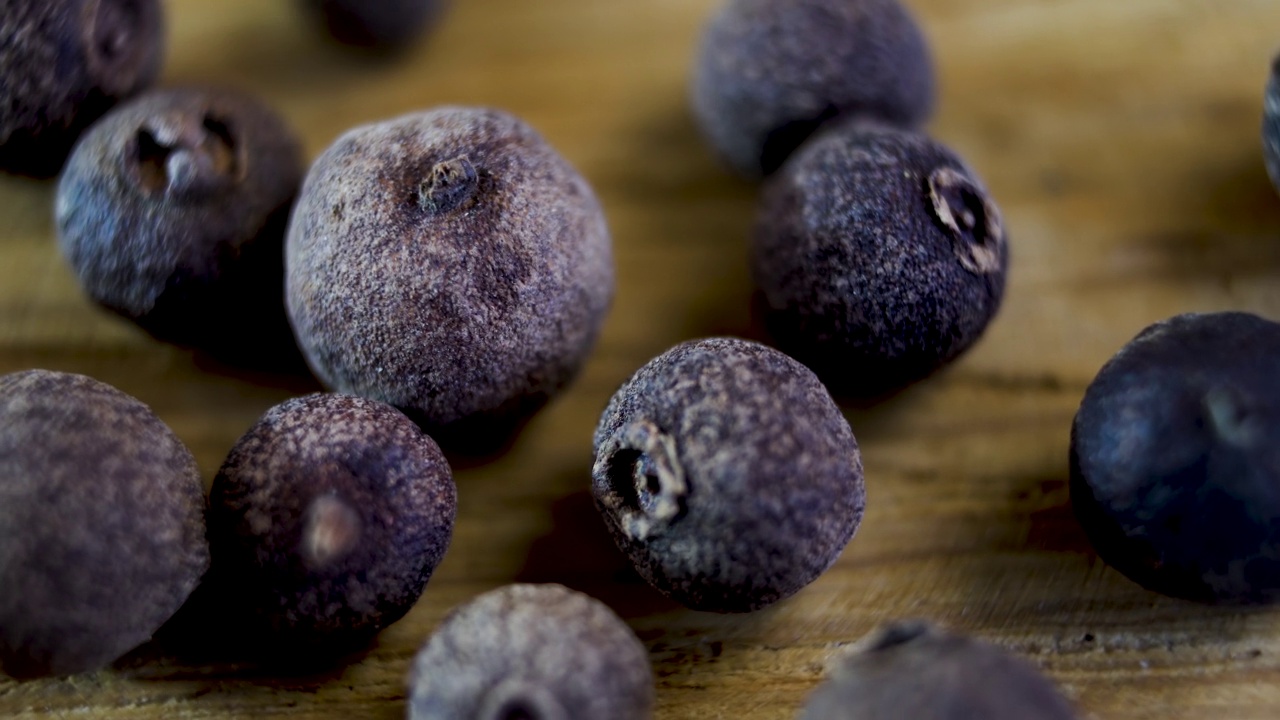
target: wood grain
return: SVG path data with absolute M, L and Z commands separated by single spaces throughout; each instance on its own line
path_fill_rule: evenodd
M 282 677 L 241 662 L 201 661 L 193 649 L 148 645 L 107 672 L 22 684 L 0 679 L 0 716 L 402 718 L 405 676 L 413 652 L 451 606 L 513 580 L 562 582 L 605 599 L 630 622 L 653 653 L 661 718 L 792 718 L 834 654 L 885 619 L 926 616 L 1006 646 L 1042 667 L 1092 717 L 1121 719 L 1280 718 L 1280 611 L 1209 608 L 1148 594 L 1097 560 L 1071 516 L 1065 484 L 1068 429 L 1081 395 L 1101 364 L 1143 326 L 1177 313 L 1240 308 L 1280 318 L 1280 200 L 1267 182 L 1260 155 L 1261 92 L 1280 26 L 1280 4 L 1264 0 L 913 0 L 939 61 L 942 102 L 931 132 L 961 152 L 990 184 L 1011 228 L 1014 258 L 1007 304 L 981 344 L 947 371 L 874 408 L 847 411 L 864 452 L 870 502 L 864 526 L 835 567 L 796 598 L 754 615 L 724 617 L 686 611 L 661 600 L 629 573 L 604 534 L 587 498 L 591 430 L 610 393 L 641 363 L 680 340 L 713 334 L 751 334 L 745 241 L 756 190 L 724 173 L 700 141 L 687 112 L 686 77 L 694 42 L 714 0 L 648 0 L 644 2 L 461 0 L 431 41 L 394 62 L 374 62 L 325 45 L 286 2 L 172 0 L 167 84 L 213 82 L 246 88 L 270 100 L 297 126 L 313 156 L 349 126 L 443 103 L 506 107 L 531 122 L 593 182 L 605 205 L 616 241 L 618 296 L 600 345 L 577 383 L 530 424 L 510 452 L 491 463 L 459 469 L 460 513 L 452 548 L 418 606 L 363 656 L 322 676 Z M 57 253 L 51 225 L 52 183 L 0 176 L 0 373 L 38 367 L 88 373 L 150 403 L 193 449 L 208 480 L 239 435 L 272 404 L 312 388 L 310 381 L 235 371 L 163 344 L 85 301 Z

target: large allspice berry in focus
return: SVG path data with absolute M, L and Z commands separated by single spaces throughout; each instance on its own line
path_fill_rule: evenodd
M 593 495 L 614 540 L 644 578 L 662 593 L 692 609 L 719 612 L 745 612 L 759 609 L 799 591 L 832 565 L 859 525 L 866 501 L 859 449 L 850 427 L 816 376 L 801 364 L 769 347 L 730 337 L 682 343 L 646 364 L 619 389 L 604 412 L 594 436 Z
M 799 720 L 956 720 L 980 718 L 986 720 L 1074 720 L 1077 716 L 1071 704 L 1035 667 L 991 644 L 943 631 L 922 621 L 904 621 L 887 625 L 859 643 L 834 666 L 827 681 L 811 694 Z
M 442 108 L 351 130 L 319 157 L 310 171 L 291 222 L 286 247 L 288 309 L 299 344 L 318 377 L 333 389 L 384 401 L 405 411 L 443 442 L 468 435 L 457 428 L 497 427 L 532 412 L 573 377 L 591 349 L 612 298 L 614 282 L 610 239 L 602 211 L 588 183 L 529 126 L 505 112 L 485 109 Z
M 210 500 L 209 533 L 213 559 L 211 579 L 248 617 L 250 627 L 261 627 L 282 641 L 277 649 L 287 655 L 292 649 L 345 651 L 364 642 L 411 610 L 450 543 L 456 508 L 456 491 L 450 468 L 435 442 L 399 411 L 381 403 L 348 395 L 315 394 L 283 402 L 270 410 L 235 444 L 214 481 Z
M 1261 603 L 1280 601 L 1280 444 L 1280 325 L 1245 312 L 1179 315 L 1146 328 L 1104 366 L 1086 392 L 1072 428 L 1070 459 L 1072 504 L 1099 557 L 1144 587 L 1168 595 L 1206 602 Z
M 1264 95 L 1264 111 L 1262 127 L 1262 135 L 1265 165 L 1273 186 L 1280 190 L 1280 55 L 1272 60 L 1270 72 Z
M 157 0 L 0 0 L 0 169 L 37 176 L 51 176 L 57 173 L 79 134 L 117 102 L 149 86 L 157 77 L 163 57 L 164 27 L 161 3 Z
M 449 0 L 301 0 L 306 10 L 319 17 L 330 35 L 339 42 L 354 46 L 374 49 L 393 50 L 407 46 L 428 31 L 438 19 Z
M 417 655 L 409 682 L 409 719 L 414 720 L 592 720 L 648 720 L 654 704 L 654 682 L 647 651 L 629 627 L 605 605 L 585 595 L 558 585 L 516 584 L 490 591 L 453 610 Z
M 284 310 L 283 240 L 290 207 L 304 176 L 300 144 L 286 123 L 260 100 L 237 91 L 206 87 L 152 91 L 116 108 L 82 137 L 58 183 L 55 212 L 60 246 L 85 292 L 100 304 L 136 322 L 160 339 L 197 346 L 225 356 L 266 352 L 262 342 L 277 339 L 279 347 L 292 348 L 292 337 Z M 245 347 L 244 337 L 254 337 L 253 349 Z
M 752 178 L 773 173 L 817 129 L 837 118 L 872 119 L 909 128 L 921 126 L 932 112 L 935 92 L 932 60 L 925 38 L 906 8 L 897 0 L 729 0 L 706 26 L 695 63 L 691 89 L 693 111 L 704 134 L 721 157 L 741 175 Z
M 835 128 L 810 142 L 764 187 L 753 238 L 752 267 L 768 329 L 780 348 L 812 367 L 838 395 L 872 397 L 888 394 L 928 374 L 961 354 L 983 334 L 1003 299 L 1008 258 L 1007 238 L 1000 212 L 975 174 L 949 149 L 923 135 L 882 126 L 851 124 Z
M 210 561 L 205 535 L 203 486 L 195 459 L 173 432 L 143 403 L 106 384 L 81 375 L 35 370 L 0 376 L 0 672 L 19 678 L 70 674 L 102 668 L 152 637 L 194 590 Z

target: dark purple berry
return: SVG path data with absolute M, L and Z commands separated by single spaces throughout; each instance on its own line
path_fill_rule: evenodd
M 86 292 L 99 303 L 135 321 L 158 337 L 233 355 L 245 336 L 291 338 L 283 308 L 283 237 L 291 202 L 297 193 L 303 173 L 300 146 L 293 133 L 273 111 L 254 98 L 228 89 L 182 89 L 150 92 L 116 108 L 86 133 L 70 158 L 57 188 L 56 217 L 61 248 Z
M 158 74 L 163 56 L 164 32 L 161 3 L 156 0 L 0 0 L 0 169 L 46 177 L 57 173 L 78 135 L 117 102 L 149 86 Z
M 427 32 L 439 17 L 446 4 L 446 0 L 301 0 L 308 11 L 320 17 L 331 36 L 341 43 L 361 47 L 388 49 L 398 49 L 411 43 Z
M 611 301 L 614 284 L 610 238 L 600 206 L 587 182 L 525 123 L 503 112 L 483 109 L 443 108 L 356 129 L 343 136 L 317 160 L 307 179 L 291 224 L 287 242 L 288 307 L 298 341 L 317 376 L 331 388 L 391 403 L 445 439 L 465 434 L 454 429 L 527 415 L 568 382 L 587 357 Z
M 1077 717 L 1070 702 L 1030 664 L 982 641 L 947 633 L 919 621 L 893 623 L 868 637 L 835 665 L 828 680 L 810 696 L 800 720 L 895 720 L 906 717 L 915 720 L 1073 720 Z
M 766 322 L 779 347 L 811 367 L 840 395 L 873 396 L 893 391 L 929 373 L 958 356 L 979 338 L 999 308 L 1004 291 L 1008 255 L 1006 234 L 999 211 L 980 181 L 953 152 L 923 135 L 886 127 L 854 124 L 835 128 L 805 146 L 764 188 L 753 243 L 753 274 L 765 306 Z
M 1264 112 L 1262 130 L 1264 157 L 1267 170 L 1273 185 L 1280 189 L 1280 55 L 1272 61 L 1270 74 L 1264 95 Z
M 645 365 L 616 393 L 600 420 L 594 439 L 593 493 L 609 531 L 640 573 L 656 589 L 690 608 L 718 612 L 744 612 L 759 609 L 797 592 L 827 570 L 854 534 L 863 514 L 865 495 L 859 449 L 847 422 L 813 373 L 786 355 L 758 344 L 727 337 L 682 343 Z
M 917 127 L 928 119 L 934 103 L 934 75 L 928 45 L 910 14 L 897 0 L 729 0 L 707 26 L 695 64 L 691 93 L 694 112 L 707 139 L 729 165 L 746 177 L 772 174 L 818 128 L 838 117 L 872 119 L 906 127 Z
M 1087 391 L 1073 424 L 1071 451 L 1071 495 L 1075 512 L 1101 558 L 1144 587 L 1164 594 L 1207 602 L 1280 602 L 1280 444 L 1280 325 L 1247 313 L 1183 314 L 1147 328 L 1105 365 Z
M 255 617 L 292 647 L 345 649 L 365 641 L 401 617 L 415 604 L 449 544 L 456 511 L 456 493 L 451 471 L 435 442 L 401 413 L 381 403 L 345 395 L 317 394 L 285 402 L 271 409 L 235 444 L 213 484 L 209 519 L 214 575 Z
M 648 720 L 654 704 L 654 682 L 647 652 L 632 631 L 607 606 L 587 596 L 558 585 L 523 585 L 510 585 L 487 593 L 452 611 L 417 655 L 409 684 L 409 719 L 414 720 L 587 720 Z
M 34 370 L 0 376 L 0 672 L 21 678 L 76 673 L 101 668 L 146 641 L 174 614 L 194 589 L 210 562 L 205 535 L 203 486 L 195 459 L 168 427 L 143 403 L 101 382 L 80 375 Z

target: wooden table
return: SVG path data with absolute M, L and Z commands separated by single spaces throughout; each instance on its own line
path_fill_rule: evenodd
M 320 677 L 265 677 L 242 664 L 198 666 L 146 650 L 112 671 L 23 684 L 0 680 L 0 715 L 124 718 L 403 717 L 404 679 L 413 653 L 450 607 L 511 581 L 561 582 L 604 599 L 629 621 L 650 650 L 658 680 L 658 718 L 792 718 L 839 649 L 891 617 L 927 617 L 993 640 L 1041 666 L 1087 714 L 1102 718 L 1280 718 L 1280 611 L 1206 608 L 1148 593 L 1097 560 L 1071 514 L 1066 486 L 1068 429 L 1083 391 L 1102 363 L 1143 326 L 1179 312 L 1242 309 L 1280 317 L 1280 201 L 1263 172 L 1258 128 L 1268 60 L 1280 37 L 1280 2 L 1253 0 L 913 0 L 939 60 L 942 97 L 932 132 L 966 156 L 989 183 L 1008 220 L 1014 257 L 1007 303 L 981 344 L 953 367 L 885 404 L 847 413 L 864 451 L 869 497 L 866 523 L 833 569 L 793 599 L 753 616 L 723 616 L 689 612 L 664 601 L 632 576 L 605 536 L 587 495 L 593 425 L 610 394 L 637 366 L 678 341 L 711 334 L 751 334 L 746 244 L 756 190 L 718 167 L 690 121 L 685 88 L 694 41 L 714 0 L 461 0 L 431 41 L 395 63 L 372 63 L 326 45 L 286 2 L 173 0 L 166 83 L 216 82 L 242 87 L 268 98 L 297 126 L 313 156 L 349 126 L 447 102 L 506 107 L 531 122 L 593 182 L 606 207 L 615 238 L 619 283 L 616 303 L 596 352 L 579 380 L 532 423 L 505 457 L 457 472 L 461 506 L 452 547 L 417 607 L 359 661 Z M 5 177 L 0 178 L 0 373 L 38 367 L 89 373 L 145 400 L 193 448 L 208 481 L 237 437 L 270 405 L 314 388 L 310 381 L 234 372 L 157 341 L 85 301 L 56 250 L 51 222 L 52 183 Z

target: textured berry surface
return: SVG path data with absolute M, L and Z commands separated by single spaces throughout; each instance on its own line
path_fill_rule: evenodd
M 1073 424 L 1071 455 L 1071 495 L 1075 512 L 1099 555 L 1108 563 L 1148 589 L 1193 600 L 1231 602 L 1274 602 L 1280 600 L 1280 449 L 1274 440 L 1280 436 L 1280 325 L 1245 312 L 1180 315 L 1145 329 L 1104 366 L 1088 389 Z
M 78 135 L 117 102 L 150 85 L 158 74 L 163 57 L 164 33 L 161 3 L 156 0 L 0 0 L 0 169 L 47 177 L 57 173 Z
M 738 172 L 750 178 L 773 173 L 813 131 L 835 118 L 875 119 L 907 127 L 916 127 L 929 118 L 934 101 L 934 75 L 928 45 L 908 11 L 896 0 L 729 0 L 706 26 L 695 65 L 691 91 L 693 110 L 706 137 L 719 154 Z
M 272 630 L 301 647 L 345 647 L 362 642 L 401 617 L 414 605 L 449 545 L 456 511 L 456 492 L 449 467 L 436 444 L 401 413 L 381 403 L 345 395 L 316 394 L 284 402 L 269 411 L 235 445 L 214 481 L 209 519 L 214 578 Z
M 443 108 L 356 129 L 343 136 L 316 161 L 305 183 L 289 229 L 286 258 L 288 308 L 297 339 L 314 371 L 329 387 L 396 405 L 435 433 L 458 421 L 526 415 L 569 381 L 588 355 L 612 298 L 614 282 L 610 239 L 600 206 L 587 182 L 524 122 L 494 109 Z
M 987 720 L 1073 720 L 1076 715 L 1071 705 L 1050 682 L 1027 663 L 990 644 L 945 632 L 920 621 L 894 623 L 876 632 L 838 662 L 828 681 L 810 696 L 800 720 L 894 720 L 901 717 L 919 720 L 964 720 L 980 718 Z
M 97 302 L 133 320 L 158 337 L 233 355 L 251 352 L 239 347 L 246 335 L 266 339 L 291 337 L 283 309 L 283 237 L 291 202 L 296 195 L 303 175 L 300 145 L 282 119 L 256 99 L 231 90 L 191 88 L 150 92 L 116 108 L 86 133 L 69 160 L 57 187 L 56 216 L 60 247 L 85 291 Z
M 716 338 L 680 344 L 644 366 L 617 392 L 602 416 L 594 437 L 593 495 L 612 536 L 646 580 L 664 594 L 693 609 L 721 612 L 743 612 L 758 609 L 791 595 L 815 579 L 833 563 L 859 526 L 865 502 L 860 452 L 848 424 L 814 374 L 784 354 L 758 344 L 730 338 Z
M 499 587 L 454 610 L 417 655 L 410 680 L 409 717 L 413 720 L 595 720 L 601 718 L 621 720 L 643 720 L 650 717 L 654 703 L 654 682 L 647 652 L 630 628 L 602 603 L 559 585 L 521 585 Z
M 765 188 L 758 215 L 752 252 L 753 274 L 763 300 L 767 326 L 781 348 L 812 367 L 839 394 L 871 396 L 889 392 L 928 374 L 959 355 L 977 340 L 995 315 L 1003 298 L 1008 257 L 1007 239 L 1000 212 L 979 180 L 953 152 L 923 135 L 879 126 L 852 124 L 835 128 L 805 146 Z
M 0 671 L 17 677 L 71 674 L 103 667 L 147 640 L 186 601 L 210 562 L 205 536 L 203 487 L 196 462 L 185 446 L 146 405 L 112 387 L 82 375 L 33 370 L 0 377 L 0 589 Z

